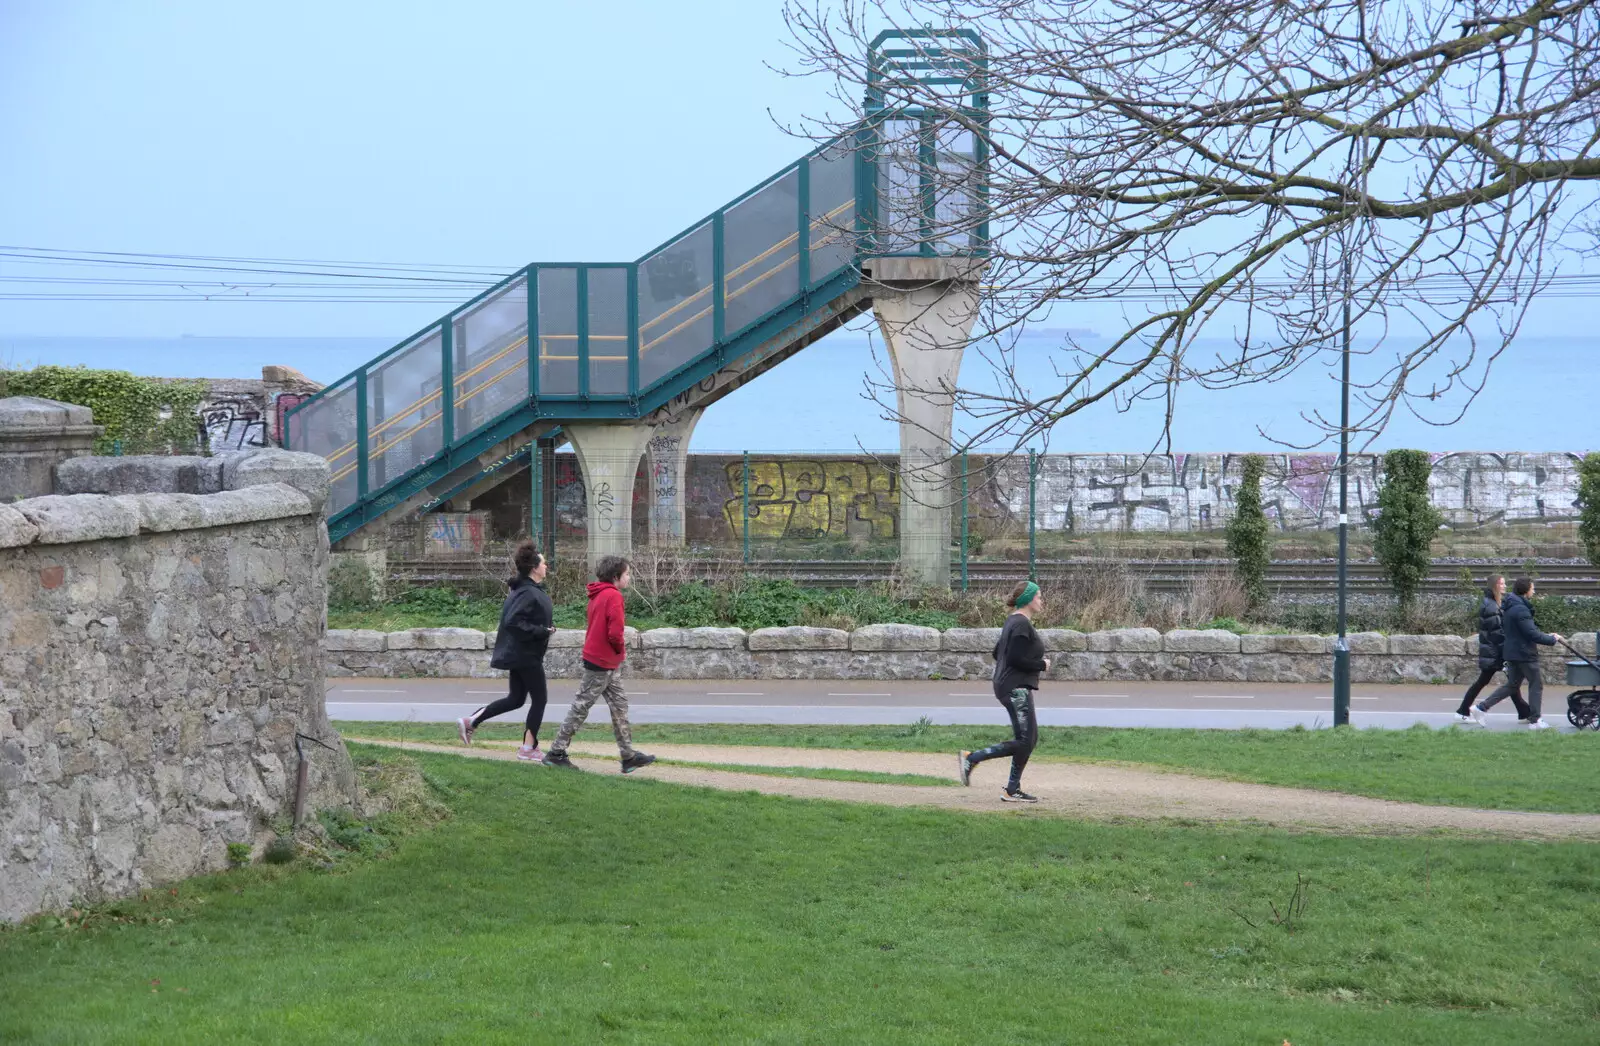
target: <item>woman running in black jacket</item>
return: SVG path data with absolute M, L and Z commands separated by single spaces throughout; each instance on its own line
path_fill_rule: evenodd
M 516 757 L 521 761 L 543 762 L 537 740 L 547 702 L 547 686 L 542 664 L 553 628 L 553 605 L 542 584 L 549 567 L 531 541 L 523 541 L 515 550 L 513 561 L 518 575 L 507 581 L 510 590 L 503 607 L 490 664 L 492 668 L 509 670 L 509 695 L 457 721 L 461 742 L 470 746 L 475 729 L 484 721 L 519 708 L 529 701 L 524 738 Z
M 1038 689 L 1040 674 L 1050 669 L 1043 643 L 1032 624 L 1032 618 L 1044 608 L 1039 586 L 1031 581 L 1024 581 L 1012 591 L 1009 602 L 1015 609 L 1005 623 L 994 651 L 995 664 L 993 683 L 995 696 L 1006 709 L 1013 731 L 1013 739 L 975 752 L 960 751 L 957 758 L 962 785 L 969 785 L 972 768 L 982 761 L 1009 756 L 1011 760 L 1010 778 L 1000 797 L 1004 802 L 1037 803 L 1037 798 L 1021 790 L 1021 776 L 1037 740 L 1037 719 L 1032 692 Z

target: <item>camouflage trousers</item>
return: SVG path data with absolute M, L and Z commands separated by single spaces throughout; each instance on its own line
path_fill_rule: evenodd
M 549 749 L 550 754 L 565 752 L 577 730 L 585 721 L 595 703 L 603 698 L 609 709 L 616 741 L 622 758 L 626 759 L 634 754 L 631 738 L 628 702 L 622 682 L 621 669 L 597 671 L 584 667 L 578 692 L 571 704 L 567 715 Z

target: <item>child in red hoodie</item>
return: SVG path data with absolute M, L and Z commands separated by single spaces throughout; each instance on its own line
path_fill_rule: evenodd
M 597 581 L 588 585 L 587 629 L 582 652 L 582 677 L 579 691 L 544 760 L 546 766 L 573 768 L 567 750 L 574 734 L 586 719 L 595 702 L 603 697 L 608 706 L 620 754 L 623 774 L 630 773 L 655 761 L 655 756 L 635 751 L 632 746 L 627 701 L 621 678 L 621 667 L 625 657 L 624 633 L 625 615 L 622 591 L 630 585 L 629 561 L 621 557 L 608 556 L 601 559 L 596 571 Z

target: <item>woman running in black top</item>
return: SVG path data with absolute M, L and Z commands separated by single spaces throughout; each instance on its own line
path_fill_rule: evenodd
M 490 664 L 492 668 L 509 670 L 508 695 L 457 721 L 461 742 L 470 746 L 475 729 L 486 720 L 529 704 L 523 743 L 516 756 L 520 761 L 543 762 L 537 740 L 547 702 L 547 686 L 542 664 L 553 628 L 553 605 L 542 584 L 549 567 L 531 541 L 524 541 L 516 548 L 513 559 L 517 575 L 507 582 L 510 590 L 503 607 Z
M 995 664 L 993 683 L 995 696 L 1006 709 L 1013 731 L 1013 739 L 975 752 L 961 751 L 957 755 L 962 785 L 969 785 L 972 768 L 982 761 L 1009 756 L 1011 760 L 1011 774 L 1001 797 L 1004 802 L 1037 803 L 1037 798 L 1021 790 L 1021 776 L 1037 740 L 1037 719 L 1032 692 L 1038 689 L 1040 673 L 1048 671 L 1050 665 L 1043 643 L 1032 624 L 1032 618 L 1044 608 L 1038 584 L 1025 580 L 1012 591 L 1009 602 L 1015 609 L 1005 623 L 994 651 Z

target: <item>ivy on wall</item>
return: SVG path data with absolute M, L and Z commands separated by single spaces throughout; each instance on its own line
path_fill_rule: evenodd
M 206 393 L 206 383 L 198 380 L 167 380 L 137 376 L 127 371 L 92 369 L 84 367 L 39 366 L 30 370 L 0 371 L 0 396 L 36 396 L 91 408 L 95 423 L 106 428 L 95 447 L 96 454 L 195 453 L 199 444 L 199 409 Z

